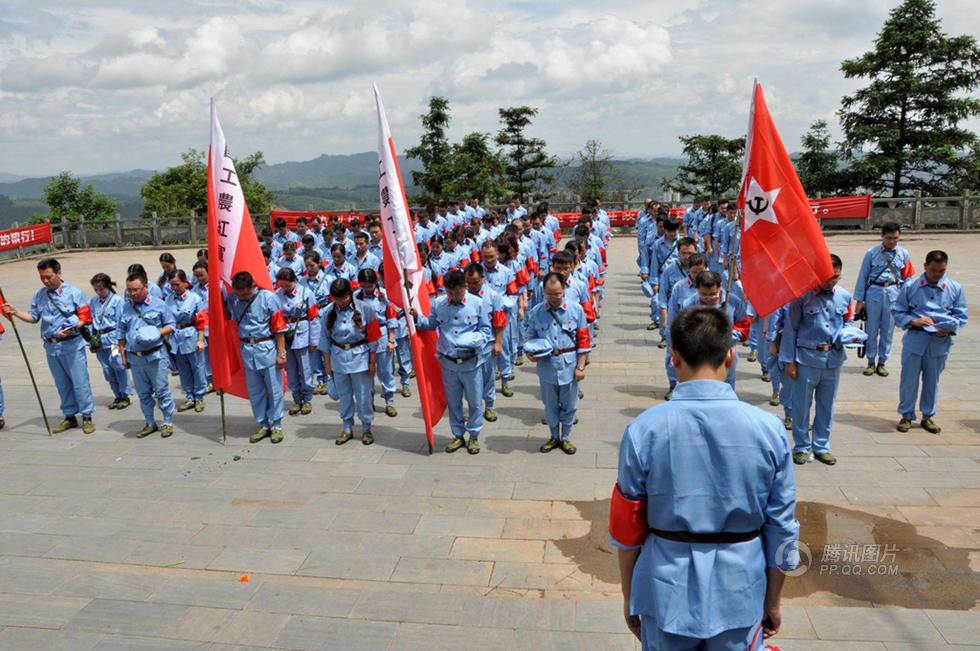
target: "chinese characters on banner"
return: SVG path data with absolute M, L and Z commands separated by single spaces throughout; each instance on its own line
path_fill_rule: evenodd
M 50 222 L 44 222 L 44 223 L 2 231 L 0 231 L 0 250 L 6 250 L 19 248 L 32 245 L 52 242 L 52 234 Z

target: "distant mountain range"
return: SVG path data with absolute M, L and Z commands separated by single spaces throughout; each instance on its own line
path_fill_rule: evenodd
M 308 161 L 292 161 L 264 166 L 256 172 L 256 177 L 275 193 L 277 205 L 288 209 L 307 210 L 337 210 L 351 206 L 364 208 L 373 207 L 377 202 L 377 155 L 374 151 L 348 155 L 323 155 Z M 0 173 L 0 228 L 21 220 L 36 212 L 47 213 L 47 207 L 43 201 L 44 189 L 52 177 L 27 178 L 11 173 Z M 116 200 L 122 218 L 135 218 L 143 207 L 139 189 L 155 172 L 148 170 L 135 169 L 127 172 L 82 176 L 83 183 L 92 183 L 96 189 Z M 649 160 L 633 159 L 613 161 L 614 167 L 626 186 L 642 189 L 641 194 L 659 196 L 659 185 L 662 177 L 673 177 L 681 159 L 659 158 Z M 411 171 L 422 169 L 419 161 L 401 158 L 400 165 L 407 192 L 411 195 L 416 189 L 411 181 Z M 570 172 L 569 168 L 559 170 L 557 182 L 560 186 Z

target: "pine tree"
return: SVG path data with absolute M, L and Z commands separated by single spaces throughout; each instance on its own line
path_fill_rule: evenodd
M 545 153 L 545 140 L 528 137 L 525 131 L 538 111 L 535 107 L 521 106 L 498 109 L 502 126 L 495 139 L 498 145 L 505 148 L 504 152 L 507 162 L 506 173 L 510 190 L 524 200 L 528 200 L 530 195 L 540 191 L 554 182 L 555 176 L 549 172 L 559 165 L 558 159 Z
M 443 97 L 433 96 L 429 102 L 429 112 L 420 116 L 423 130 L 419 145 L 405 150 L 406 158 L 421 160 L 424 170 L 412 172 L 413 183 L 422 190 L 421 201 L 432 203 L 445 198 L 453 174 L 452 151 L 447 135 L 450 119 L 449 100 Z

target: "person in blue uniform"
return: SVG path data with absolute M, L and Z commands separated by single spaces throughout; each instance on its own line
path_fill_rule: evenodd
M 869 336 L 865 345 L 868 365 L 862 373 L 866 376 L 878 375 L 886 378 L 888 374 L 885 364 L 890 354 L 895 325 L 892 313 L 892 307 L 903 282 L 915 274 L 909 252 L 898 244 L 902 228 L 895 222 L 886 222 L 881 229 L 881 244 L 869 248 L 863 257 L 854 292 L 855 313 L 860 314 L 864 308 L 867 316 L 866 331 Z
M 701 272 L 707 270 L 707 260 L 705 255 L 700 253 L 690 253 L 695 249 L 692 243 L 684 258 L 688 276 L 675 282 L 673 287 L 665 294 L 669 297 L 664 319 L 667 336 L 667 349 L 665 353 L 665 368 L 668 381 L 668 390 L 664 396 L 664 400 L 670 400 L 677 382 L 676 371 L 672 362 L 672 354 L 669 348 L 669 342 L 670 324 L 683 307 L 691 302 L 698 293 L 696 279 Z
M 443 281 L 445 292 L 432 303 L 429 316 L 418 315 L 412 307 L 411 313 L 420 329 L 438 331 L 437 347 L 442 373 L 443 386 L 450 416 L 450 427 L 453 438 L 445 451 L 451 453 L 465 446 L 471 455 L 480 452 L 479 438 L 483 425 L 481 405 L 483 396 L 482 350 L 491 337 L 490 316 L 481 299 L 467 292 L 464 272 L 454 269 L 445 275 Z M 468 413 L 464 418 L 463 403 L 465 396 Z
M 501 394 L 505 397 L 511 397 L 515 394 L 509 384 L 513 376 L 516 357 L 516 350 L 514 346 L 514 339 L 510 331 L 518 327 L 518 317 L 522 310 L 522 297 L 517 277 L 513 270 L 500 260 L 499 243 L 493 239 L 488 239 L 482 244 L 480 252 L 481 263 L 484 268 L 484 283 L 501 297 L 507 317 L 507 324 L 503 337 L 501 354 L 494 358 L 501 382 Z
M 286 268 L 290 268 L 296 276 L 301 275 L 305 269 L 305 265 L 302 257 L 297 254 L 297 246 L 295 242 L 291 241 L 287 241 L 283 246 L 283 255 L 275 262 L 278 269 Z
M 324 272 L 330 279 L 331 285 L 334 279 L 341 278 L 347 280 L 353 289 L 358 289 L 357 270 L 347 259 L 347 250 L 343 244 L 336 243 L 331 246 L 330 250 L 331 262 L 324 268 Z
M 300 242 L 299 236 L 288 228 L 287 223 L 285 218 L 280 217 L 275 219 L 274 226 L 276 231 L 273 237 L 274 241 L 283 247 L 287 241 L 296 243 Z
M 483 396 L 484 408 L 483 417 L 488 422 L 495 422 L 498 418 L 494 408 L 495 404 L 495 385 L 494 374 L 495 366 L 493 359 L 501 355 L 503 348 L 503 336 L 507 323 L 507 315 L 500 294 L 485 285 L 484 268 L 480 263 L 471 263 L 464 269 L 467 292 L 481 299 L 489 312 L 493 338 L 489 339 L 480 352 L 482 359 L 480 367 L 483 377 Z
M 747 314 L 745 306 L 741 299 L 732 291 L 726 296 L 722 287 L 722 280 L 719 273 L 711 271 L 702 271 L 696 278 L 697 293 L 689 298 L 680 308 L 706 306 L 720 309 L 725 308 L 729 318 L 733 324 L 731 335 L 734 343 L 746 342 L 751 326 L 751 321 Z M 734 391 L 736 378 L 735 373 L 739 359 L 737 351 L 733 353 L 732 363 L 728 370 L 726 380 Z
M 355 294 L 355 298 L 369 304 L 375 313 L 380 329 L 380 337 L 375 345 L 376 359 L 376 375 L 382 389 L 382 396 L 385 402 L 384 412 L 389 417 L 397 417 L 397 410 L 394 404 L 394 395 L 397 388 L 394 373 L 394 354 L 396 349 L 395 338 L 397 326 L 397 312 L 395 306 L 388 299 L 384 291 L 380 289 L 378 275 L 374 269 L 366 268 L 359 271 L 358 278 L 360 288 Z M 372 377 L 372 409 L 373 407 L 374 381 Z
M 367 231 L 361 231 L 354 235 L 355 250 L 356 252 L 354 259 L 351 261 L 353 265 L 359 272 L 364 269 L 370 269 L 377 271 L 381 265 L 381 258 L 377 256 L 369 250 L 370 242 L 370 237 Z
M 174 317 L 164 300 L 150 294 L 145 276 L 135 271 L 127 276 L 126 287 L 128 299 L 123 310 L 117 334 L 118 345 L 123 366 L 132 371 L 134 383 L 146 425 L 135 435 L 141 439 L 159 430 L 163 439 L 173 435 L 172 419 L 175 405 L 168 383 L 169 356 L 167 352 L 165 338 L 173 333 L 175 324 Z M 163 418 L 162 426 L 156 424 L 155 407 L 160 408 Z
M 689 237 L 679 237 L 675 240 L 676 244 L 675 254 L 669 258 L 657 269 L 658 273 L 656 277 L 651 276 L 649 282 L 655 289 L 651 302 L 651 311 L 655 306 L 659 313 L 658 323 L 664 328 L 657 348 L 667 349 L 667 321 L 672 289 L 679 281 L 684 279 L 687 274 L 686 267 L 689 256 L 697 251 L 697 246 L 695 240 Z M 673 220 L 665 220 L 664 225 L 670 224 L 672 228 L 678 223 Z
M 323 262 L 319 253 L 315 251 L 310 251 L 304 257 L 304 263 L 306 267 L 306 273 L 300 278 L 300 282 L 312 292 L 318 307 L 319 316 L 309 324 L 313 334 L 310 345 L 319 346 L 319 336 L 322 326 L 322 315 L 330 301 L 329 290 L 333 278 L 327 275 L 322 266 Z M 323 358 L 318 351 L 312 351 L 310 359 L 314 377 L 314 395 L 327 395 L 329 391 L 323 366 Z
M 194 285 L 192 289 L 201 299 L 203 307 L 206 312 L 209 310 L 209 294 L 208 289 L 209 285 L 208 264 L 206 260 L 198 260 L 194 265 L 192 270 L 195 281 Z M 209 350 L 209 327 L 206 326 L 204 332 L 204 341 L 205 347 L 202 353 L 205 369 L 206 383 L 206 393 L 210 393 L 214 391 L 212 373 Z
M 740 401 L 724 380 L 734 355 L 731 320 L 721 310 L 694 307 L 679 312 L 671 326 L 671 344 L 679 381 L 672 401 L 648 409 L 626 427 L 619 451 L 618 479 L 611 499 L 609 532 L 618 552 L 626 625 L 641 641 L 643 649 L 734 649 L 756 651 L 781 628 L 781 595 L 786 571 L 797 567 L 800 523 L 795 519 L 796 491 L 790 448 L 777 417 Z
M 319 343 L 319 331 L 314 329 L 318 322 L 319 310 L 315 295 L 308 286 L 300 284 L 296 275 L 291 268 L 281 268 L 277 274 L 278 288 L 275 293 L 287 328 L 285 335 L 286 367 L 287 384 L 292 394 L 293 403 L 288 412 L 290 416 L 311 414 L 312 408 L 312 398 L 314 387 L 314 374 L 311 357 L 315 352 Z
M 206 365 L 204 361 L 205 347 L 205 330 L 208 324 L 207 306 L 200 295 L 190 290 L 186 273 L 178 268 L 172 274 L 169 284 L 173 292 L 165 301 L 175 321 L 174 332 L 169 335 L 169 345 L 179 374 L 181 387 L 185 395 L 185 402 L 177 408 L 181 412 L 193 409 L 199 413 L 205 410 L 204 396 L 207 390 Z
M 161 297 L 165 300 L 171 295 L 171 288 L 169 284 L 170 275 L 177 269 L 177 265 L 175 257 L 170 252 L 165 252 L 159 255 L 159 261 L 162 271 L 156 280 L 156 284 L 161 293 Z
M 368 303 L 355 299 L 351 283 L 346 278 L 338 278 L 331 283 L 330 293 L 332 300 L 323 315 L 319 349 L 324 358 L 324 366 L 327 376 L 331 376 L 340 399 L 341 406 L 342 432 L 334 442 L 340 446 L 353 438 L 355 407 L 362 427 L 361 441 L 365 446 L 374 443 L 371 427 L 373 420 L 373 379 L 376 372 L 376 343 L 381 337 L 380 326 L 373 309 Z
M 915 405 L 917 397 L 922 416 L 921 425 L 929 433 L 940 434 L 941 428 L 932 420 L 937 410 L 938 382 L 955 337 L 968 322 L 968 311 L 965 294 L 961 285 L 946 276 L 948 257 L 944 251 L 932 250 L 925 257 L 924 272 L 918 277 L 908 279 L 901 287 L 892 307 L 895 324 L 905 330 L 902 347 L 899 412 L 901 419 L 897 427 L 898 431 L 908 432 L 915 417 Z M 919 395 L 920 379 L 923 386 Z
M 565 454 L 574 454 L 577 450 L 570 440 L 578 403 L 578 384 L 585 379 L 585 360 L 592 347 L 584 309 L 579 303 L 565 299 L 565 278 L 558 273 L 550 272 L 543 281 L 544 302 L 535 305 L 527 314 L 525 320 L 525 333 L 527 340 L 538 339 L 546 340 L 551 348 L 549 353 L 541 355 L 527 354 L 528 360 L 536 364 L 539 386 L 551 438 L 540 447 L 540 451 L 547 453 L 559 446 Z
M 38 262 L 37 269 L 43 287 L 35 292 L 28 312 L 23 312 L 6 302 L 2 309 L 8 317 L 15 317 L 27 323 L 39 323 L 42 338 L 49 368 L 53 376 L 60 398 L 60 407 L 65 419 L 51 431 L 60 433 L 79 426 L 76 415 L 82 415 L 82 432 L 89 434 L 95 431 L 92 418 L 95 408 L 89 379 L 87 361 L 85 354 L 85 340 L 82 336 L 83 328 L 87 329 L 92 323 L 91 312 L 83 292 L 62 280 L 60 263 L 55 258 L 45 258 Z
M 267 437 L 275 444 L 283 440 L 282 420 L 284 412 L 284 404 L 282 371 L 286 366 L 288 356 L 285 347 L 285 334 L 287 327 L 278 300 L 273 292 L 256 287 L 252 275 L 246 271 L 240 271 L 232 277 L 232 293 L 225 298 L 225 310 L 228 317 L 236 322 L 241 346 L 241 354 L 249 399 L 254 417 L 260 428 L 250 438 L 250 443 L 256 443 Z
M 784 427 L 788 430 L 792 430 L 792 400 L 794 385 L 794 381 L 785 374 L 785 363 L 779 360 L 779 351 L 783 329 L 783 325 L 788 314 L 788 304 L 779 308 L 768 316 L 766 328 L 766 337 L 769 347 L 769 355 L 767 359 L 767 366 L 772 384 L 773 392 L 769 400 L 769 405 L 783 407 L 783 419 Z
M 784 323 L 779 358 L 785 365 L 785 375 L 795 382 L 792 405 L 794 452 L 793 457 L 794 463 L 805 464 L 809 459 L 812 449 L 813 457 L 826 465 L 835 465 L 837 460 L 830 452 L 830 440 L 836 394 L 839 385 L 840 371 L 846 356 L 841 340 L 841 329 L 853 322 L 853 308 L 850 293 L 837 286 L 841 276 L 842 263 L 839 257 L 832 254 L 831 259 L 834 275 L 791 303 Z M 813 401 L 817 404 L 812 423 L 812 442 L 810 415 Z
M 112 409 L 123 409 L 129 406 L 132 388 L 128 372 L 123 365 L 118 350 L 116 333 L 124 306 L 125 300 L 115 292 L 116 283 L 105 273 L 96 273 L 90 282 L 96 295 L 91 298 L 88 303 L 93 322 L 92 327 L 92 340 L 89 347 L 95 353 L 103 372 L 103 376 L 113 392 L 114 400 L 107 408 Z

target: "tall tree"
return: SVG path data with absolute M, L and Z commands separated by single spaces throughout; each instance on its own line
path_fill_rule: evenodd
M 841 168 L 841 156 L 837 149 L 831 147 L 831 140 L 826 120 L 819 120 L 811 124 L 809 131 L 800 138 L 803 149 L 800 155 L 793 160 L 801 182 L 808 196 L 843 194 L 853 191 L 853 184 L 849 183 L 847 171 Z
M 499 108 L 499 115 L 502 126 L 495 139 L 497 144 L 504 148 L 507 163 L 506 170 L 509 189 L 523 199 L 553 183 L 555 178 L 551 171 L 558 167 L 559 161 L 545 152 L 546 141 L 529 137 L 525 131 L 539 110 L 527 106 Z
M 569 190 L 581 199 L 592 198 L 605 199 L 604 190 L 610 183 L 614 174 L 611 162 L 613 157 L 611 151 L 602 147 L 602 143 L 597 139 L 590 139 L 585 143 L 584 147 L 576 152 L 575 156 L 569 163 L 570 171 L 567 183 Z
M 422 190 L 421 200 L 431 202 L 444 198 L 453 174 L 452 149 L 446 134 L 450 121 L 449 100 L 443 97 L 433 96 L 429 102 L 429 112 L 420 116 L 423 132 L 418 145 L 405 150 L 405 157 L 422 161 L 423 170 L 412 172 L 413 183 Z
M 453 197 L 460 196 L 466 198 L 477 196 L 487 204 L 500 202 L 505 198 L 506 192 L 504 177 L 506 166 L 501 154 L 490 147 L 489 134 L 474 132 L 466 135 L 460 143 L 452 145 L 453 177 L 447 186 L 448 194 Z
M 976 140 L 975 134 L 958 126 L 961 121 L 980 114 L 980 100 L 969 95 L 980 83 L 980 51 L 974 38 L 968 35 L 949 37 L 941 31 L 933 0 L 906 0 L 891 12 L 875 41 L 875 48 L 856 58 L 843 61 L 840 67 L 846 78 L 868 79 L 869 85 L 844 98 L 839 113 L 845 138 L 844 151 L 853 158 L 852 169 L 863 185 L 895 197 L 917 190 L 927 194 L 944 194 L 963 161 L 963 154 Z
M 81 180 L 66 170 L 51 180 L 44 190 L 45 201 L 50 208 L 49 218 L 53 221 L 65 220 L 71 222 L 76 222 L 82 219 L 87 221 L 110 220 L 114 218 L 116 202 L 96 190 L 92 184 L 82 186 Z
M 207 169 L 205 152 L 192 149 L 181 154 L 181 164 L 156 173 L 143 184 L 141 194 L 144 201 L 142 217 L 150 217 L 154 212 L 160 217 L 187 217 L 193 212 L 199 216 L 207 213 Z M 273 204 L 273 193 L 254 177 L 254 172 L 265 163 L 263 152 L 257 151 L 242 159 L 233 158 L 238 178 L 250 212 L 254 214 L 268 212 Z
M 745 137 L 729 139 L 714 134 L 710 135 L 679 136 L 683 151 L 687 161 L 678 167 L 677 177 L 664 182 L 664 189 L 675 190 L 684 195 L 695 196 L 705 195 L 717 198 L 737 191 L 741 180 L 742 166 L 745 150 Z

